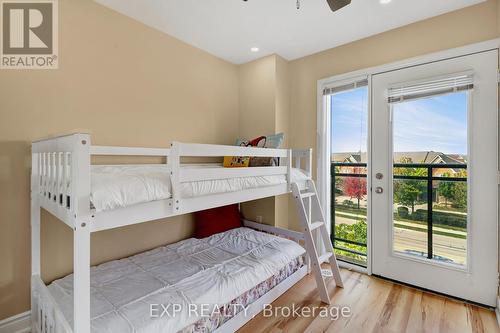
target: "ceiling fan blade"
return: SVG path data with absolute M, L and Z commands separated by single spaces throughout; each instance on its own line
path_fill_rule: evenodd
M 351 0 L 327 0 L 327 2 L 329 5 L 332 11 L 334 12 L 350 4 L 351 2 Z

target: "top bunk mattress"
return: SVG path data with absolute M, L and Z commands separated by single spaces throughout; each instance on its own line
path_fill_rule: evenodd
M 123 165 L 118 166 L 94 165 L 91 168 L 91 202 L 94 209 L 98 212 L 129 206 L 136 204 L 171 198 L 171 194 L 170 169 L 165 165 L 135 165 L 131 166 Z M 189 198 L 213 194 L 241 191 L 249 189 L 282 184 L 287 183 L 285 175 L 272 175 L 270 176 L 258 176 L 186 182 L 181 183 L 180 194 L 182 198 Z M 301 169 L 292 168 L 292 182 L 300 183 L 306 181 L 307 177 Z M 183 168 L 224 168 L 219 164 L 190 164 L 181 166 Z
M 92 332 L 177 332 L 203 318 L 203 311 L 190 311 L 190 309 L 205 307 L 212 309 L 224 306 L 278 273 L 291 262 L 304 255 L 305 250 L 295 242 L 247 228 L 238 228 L 203 239 L 189 239 L 123 259 L 113 261 L 91 268 L 91 322 Z M 69 275 L 50 284 L 48 288 L 68 321 L 72 326 L 73 314 L 73 276 Z M 167 307 L 178 303 L 181 309 L 172 316 L 151 319 L 151 304 L 161 305 Z

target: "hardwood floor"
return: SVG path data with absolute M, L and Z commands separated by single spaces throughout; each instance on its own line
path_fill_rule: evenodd
M 500 333 L 494 311 L 397 284 L 385 280 L 346 270 L 342 270 L 345 288 L 335 288 L 333 280 L 329 285 L 329 289 L 332 300 L 332 306 L 328 307 L 320 302 L 313 275 L 307 276 L 273 303 L 272 308 L 274 312 L 281 307 L 292 307 L 293 303 L 297 308 L 322 309 L 326 311 L 332 308 L 347 307 L 351 308 L 351 315 L 332 320 L 330 316 L 322 316 L 320 310 L 316 311 L 316 316 L 286 316 L 281 315 L 265 317 L 262 312 L 238 331 L 240 333 L 254 333 L 267 332 L 271 333 L 290 332 L 351 332 L 355 333 L 376 332 L 393 333 L 412 332 L 445 332 L 460 333 L 475 332 Z

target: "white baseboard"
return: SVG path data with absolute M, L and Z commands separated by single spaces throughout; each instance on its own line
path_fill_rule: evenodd
M 22 313 L 0 321 L 0 333 L 27 333 L 31 331 L 31 325 L 30 314 L 31 316 L 30 310 L 26 312 Z

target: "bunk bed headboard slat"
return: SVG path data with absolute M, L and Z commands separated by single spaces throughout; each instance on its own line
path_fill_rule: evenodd
M 180 156 L 197 157 L 210 157 L 233 156 L 269 157 L 274 157 L 287 158 L 287 151 L 284 149 L 280 149 L 251 147 L 230 146 L 224 145 L 200 144 L 182 143 L 174 142 L 173 145 L 178 147 L 178 152 Z

